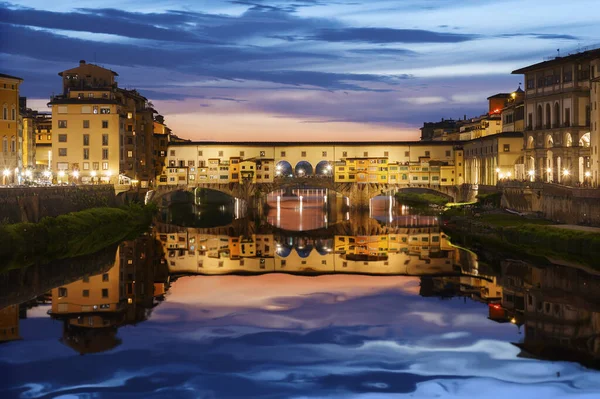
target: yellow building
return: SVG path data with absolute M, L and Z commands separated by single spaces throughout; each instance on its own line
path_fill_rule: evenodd
M 38 113 L 35 125 L 35 132 L 36 136 L 35 141 L 35 154 L 36 168 L 40 171 L 44 171 L 49 169 L 51 165 L 52 153 L 52 118 L 51 114 Z
M 23 161 L 22 136 L 20 136 L 19 123 L 19 88 L 24 79 L 0 73 L 0 104 L 1 108 L 0 121 L 0 138 L 2 147 L 0 149 L 0 167 L 2 180 L 1 184 L 9 184 L 18 182 L 23 166 Z
M 464 144 L 465 162 L 465 175 L 467 184 L 495 185 L 500 180 L 506 179 L 510 180 L 515 179 L 521 180 L 527 177 L 524 170 L 522 149 L 523 141 L 523 133 L 519 132 L 506 132 L 469 141 Z
M 10 305 L 0 310 L 0 343 L 15 340 L 21 339 L 19 331 L 19 305 Z
M 160 153 L 156 152 L 155 127 L 153 116 L 154 110 L 145 97 L 134 90 L 118 89 L 116 79 L 117 73 L 93 64 L 88 64 L 82 59 L 79 66 L 59 73 L 63 80 L 63 94 L 52 98 L 49 104 L 52 108 L 52 145 L 51 168 L 59 182 L 90 183 L 112 183 L 139 184 L 142 188 L 154 184 L 154 178 L 162 172 L 162 166 L 156 164 L 156 158 L 160 158 Z M 163 148 L 168 142 L 163 142 Z

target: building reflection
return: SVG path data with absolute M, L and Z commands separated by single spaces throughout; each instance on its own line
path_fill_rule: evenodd
M 168 288 L 169 275 L 160 247 L 152 236 L 148 235 L 132 241 L 125 241 L 118 248 L 115 263 L 100 273 L 85 276 L 80 280 L 52 289 L 52 307 L 50 313 L 53 319 L 63 320 L 63 333 L 62 342 L 82 354 L 102 352 L 118 346 L 121 342 L 117 335 L 117 329 L 125 325 L 134 324 L 147 320 L 155 306 L 163 300 Z
M 333 274 L 411 275 L 420 277 L 420 296 L 445 298 L 460 297 L 482 303 L 488 310 L 488 319 L 481 317 L 481 323 L 497 322 L 513 325 L 521 338 L 515 345 L 521 349 L 520 356 L 554 360 L 576 361 L 590 367 L 600 368 L 600 273 L 555 265 L 537 266 L 523 262 L 503 260 L 491 265 L 480 264 L 474 253 L 452 246 L 444 232 L 424 219 L 422 225 L 389 226 L 370 219 L 359 226 L 339 224 L 326 230 L 311 232 L 287 232 L 268 226 L 250 226 L 204 229 L 157 224 L 153 233 L 121 244 L 116 253 L 115 262 L 76 281 L 56 287 L 49 293 L 20 305 L 10 305 L 0 310 L 0 343 L 21 339 L 19 321 L 26 317 L 28 308 L 51 302 L 51 317 L 63 323 L 62 342 L 82 354 L 96 353 L 112 349 L 120 344 L 119 328 L 147 320 L 156 306 L 164 300 L 172 281 L 183 275 L 207 275 L 282 273 L 312 275 Z

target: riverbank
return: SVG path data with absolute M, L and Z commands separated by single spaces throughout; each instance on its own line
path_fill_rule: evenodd
M 431 206 L 437 207 L 441 207 L 445 206 L 449 202 L 448 198 L 432 194 L 424 193 L 398 192 L 394 195 L 397 201 L 408 205 Z
M 156 207 L 133 204 L 126 207 L 114 208 L 108 207 L 94 208 L 55 217 L 48 217 L 43 219 L 38 223 L 20 223 L 4 225 L 0 225 L 0 270 L 22 267 L 38 263 L 90 254 L 128 238 L 132 238 L 140 234 L 148 228 L 156 211 Z
M 498 210 L 493 210 L 482 213 L 480 207 L 448 209 L 443 215 L 444 229 L 450 237 L 452 241 L 472 248 L 484 254 L 488 249 L 499 252 L 508 257 L 517 256 L 541 262 L 548 262 L 549 259 L 570 261 L 588 265 L 600 270 L 600 233 L 576 229 L 566 229 L 554 226 L 552 221 L 537 218 L 521 216 Z

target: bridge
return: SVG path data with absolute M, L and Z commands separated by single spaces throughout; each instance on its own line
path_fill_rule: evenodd
M 272 182 L 264 183 L 239 182 L 219 183 L 200 183 L 180 185 L 166 185 L 160 186 L 151 194 L 151 200 L 155 202 L 172 202 L 172 194 L 181 191 L 195 192 L 199 189 L 211 190 L 223 193 L 229 196 L 243 200 L 249 205 L 253 204 L 268 194 L 279 191 L 290 192 L 294 189 L 325 189 L 330 194 L 336 193 L 348 199 L 348 204 L 351 209 L 369 209 L 370 200 L 381 195 L 388 196 L 400 191 L 404 191 L 420 193 L 433 193 L 447 198 L 449 202 L 465 201 L 471 199 L 472 191 L 470 185 L 452 186 L 444 186 L 429 184 L 408 184 L 337 182 L 330 176 L 326 177 L 312 177 L 282 177 L 274 178 Z

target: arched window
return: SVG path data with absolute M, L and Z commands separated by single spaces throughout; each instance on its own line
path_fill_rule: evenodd
M 547 129 L 551 127 L 551 108 L 550 104 L 546 104 L 546 116 L 545 120 L 546 122 L 546 126 L 545 126 Z
M 4 105 L 3 108 L 3 118 L 4 120 L 8 120 L 8 109 L 7 105 Z
M 17 152 L 16 151 L 16 140 L 14 136 L 11 137 L 10 151 L 13 153 Z
M 7 151 L 8 153 L 8 140 L 6 136 L 4 136 L 2 142 L 2 151 L 6 153 Z
M 16 119 L 16 110 L 14 105 L 13 104 L 11 111 L 11 120 L 15 121 Z
M 558 128 L 560 123 L 560 107 L 558 102 L 556 102 L 554 106 L 554 126 L 552 127 Z
M 565 133 L 564 138 L 563 146 L 566 147 L 572 147 L 572 143 L 573 143 L 572 137 L 570 133 Z

